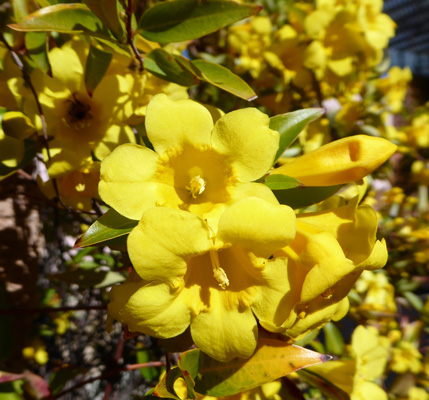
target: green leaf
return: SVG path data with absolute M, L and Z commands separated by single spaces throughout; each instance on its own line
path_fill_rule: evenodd
M 311 205 L 316 204 L 326 199 L 336 193 L 343 185 L 337 185 L 333 186 L 315 187 L 303 186 L 299 187 L 290 189 L 282 190 L 276 190 L 273 192 L 281 204 L 289 205 L 292 209 L 297 209 L 310 206 Z
M 78 34 L 84 33 L 94 36 L 112 40 L 112 36 L 102 23 L 85 5 L 76 3 L 74 4 L 58 4 L 43 8 L 25 17 L 19 23 L 7 25 L 14 30 L 30 32 L 28 31 L 38 32 L 53 31 L 61 33 Z
M 85 72 L 85 84 L 87 91 L 91 96 L 95 89 L 101 81 L 107 71 L 111 61 L 113 54 L 100 49 L 91 45 L 87 60 Z
M 182 86 L 192 86 L 198 83 L 199 79 L 187 69 L 182 66 L 182 64 L 177 61 L 176 57 L 161 49 L 154 49 L 144 57 L 144 68 L 161 79 L 178 84 Z
M 82 0 L 88 7 L 103 23 L 114 35 L 119 41 L 123 39 L 126 33 L 123 25 L 119 17 L 118 8 L 118 4 L 117 0 Z
M 109 209 L 106 213 L 91 225 L 88 229 L 75 243 L 75 247 L 84 247 L 91 246 L 95 244 L 99 244 L 108 240 L 122 236 L 127 234 L 138 224 L 138 220 L 131 220 L 121 215 L 113 209 Z
M 412 307 L 414 307 L 418 312 L 422 312 L 424 308 L 424 303 L 420 297 L 414 293 L 412 292 L 407 291 L 403 293 L 404 298 L 405 297 Z
M 241 4 L 232 1 L 218 0 L 177 0 L 157 4 L 146 11 L 139 22 L 139 28 L 142 35 L 149 40 L 161 43 L 179 42 L 198 38 L 218 30 L 228 25 L 245 18 L 258 13 L 262 7 L 257 5 Z
M 43 32 L 27 32 L 25 35 L 25 45 L 27 49 L 28 53 L 30 57 L 36 64 L 40 69 L 46 73 L 50 71 L 50 66 L 48 57 L 47 52 L 47 33 Z
M 153 391 L 153 395 L 157 397 L 174 399 L 181 400 L 177 395 L 174 389 L 174 384 L 176 380 L 182 376 L 182 371 L 177 367 L 173 367 L 158 383 Z
M 275 162 L 279 159 L 286 149 L 291 145 L 307 124 L 324 114 L 324 109 L 320 108 L 310 108 L 308 109 L 298 110 L 270 118 L 270 128 L 279 132 L 280 136 L 279 149 L 275 158 Z
M 197 68 L 200 73 L 198 76 L 200 79 L 237 96 L 248 101 L 252 101 L 258 98 L 256 94 L 248 84 L 238 76 L 223 66 L 203 60 L 193 60 L 192 64 Z
M 344 348 L 344 340 L 342 335 L 340 331 L 334 323 L 330 320 L 323 328 L 325 336 L 325 347 L 327 352 L 334 354 L 339 355 L 343 354 Z
M 264 178 L 264 182 L 263 183 L 271 189 L 274 190 L 279 190 L 296 188 L 297 187 L 302 186 L 302 183 L 298 180 L 296 178 L 284 175 L 276 174 L 272 175 L 268 175 L 268 176 Z
M 259 339 L 255 353 L 248 359 L 235 358 L 226 364 L 212 359 L 197 349 L 180 354 L 178 365 L 181 369 L 188 372 L 195 381 L 195 390 L 199 393 L 210 396 L 218 397 L 231 395 L 257 387 L 263 384 L 282 377 L 299 369 L 327 361 L 328 357 L 310 350 L 280 341 L 268 339 Z

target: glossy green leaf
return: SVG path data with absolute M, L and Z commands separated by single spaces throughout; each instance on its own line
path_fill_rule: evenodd
M 109 209 L 106 213 L 91 225 L 88 229 L 75 243 L 75 247 L 85 247 L 104 242 L 127 234 L 138 224 L 138 220 L 131 220 L 125 217 L 124 217 L 113 209 Z
M 91 45 L 87 60 L 85 72 L 85 81 L 86 89 L 91 96 L 95 89 L 101 81 L 107 71 L 111 61 L 113 55 L 111 52 L 107 52 Z
M 296 179 L 296 178 L 284 175 L 276 174 L 274 175 L 268 175 L 268 176 L 264 178 L 264 182 L 263 183 L 271 189 L 274 190 L 281 190 L 295 188 L 303 185 L 302 184 L 299 180 Z
M 256 99 L 257 95 L 249 85 L 242 79 L 228 69 L 218 64 L 203 60 L 195 60 L 191 62 L 200 72 L 199 78 L 232 94 L 248 101 L 252 101 Z
M 217 0 L 176 0 L 156 4 L 145 12 L 139 22 L 139 28 L 142 35 L 149 40 L 161 43 L 179 42 L 198 38 L 213 32 L 242 19 L 258 13 L 262 7 L 258 5 L 242 4 L 233 1 Z
M 344 348 L 344 340 L 342 335 L 340 331 L 334 323 L 330 321 L 323 327 L 323 331 L 325 336 L 325 347 L 327 352 L 334 354 L 339 355 L 343 354 Z
M 226 363 L 222 363 L 212 359 L 197 349 L 186 352 L 180 356 L 178 364 L 181 369 L 188 372 L 195 381 L 195 391 L 205 395 L 218 397 L 231 395 L 257 387 L 263 384 L 282 377 L 299 369 L 324 362 L 328 359 L 325 355 L 300 347 L 280 341 L 268 339 L 260 339 L 256 350 L 252 357 L 245 359 L 238 358 Z
M 325 109 L 319 108 L 310 108 L 308 109 L 298 110 L 270 118 L 270 128 L 279 132 L 280 136 L 279 148 L 275 158 L 276 162 L 284 152 L 295 140 L 307 124 L 323 115 Z
M 43 8 L 27 16 L 18 23 L 9 25 L 9 27 L 15 30 L 29 32 L 33 31 L 38 32 L 53 31 L 61 33 L 80 34 L 84 33 L 94 36 L 112 40 L 112 36 L 99 19 L 89 10 L 87 6 L 77 3 L 72 4 L 58 4 Z
M 103 23 L 114 35 L 119 41 L 124 38 L 126 33 L 123 24 L 119 18 L 118 7 L 118 2 L 115 0 L 82 0 L 88 7 Z
M 161 79 L 178 84 L 182 86 L 192 86 L 198 83 L 199 79 L 186 68 L 183 67 L 181 63 L 179 63 L 175 57 L 164 50 L 160 49 L 154 49 L 144 57 L 144 68 Z
M 292 209 L 297 209 L 310 206 L 311 205 L 316 204 L 326 199 L 336 193 L 343 185 L 334 185 L 336 186 L 313 187 L 303 186 L 295 188 L 283 190 L 276 190 L 273 192 L 281 204 L 289 205 Z
M 29 57 L 33 60 L 40 69 L 46 73 L 50 71 L 50 65 L 47 52 L 47 33 L 43 32 L 27 32 L 24 37 L 25 41 L 25 45 L 27 49 Z

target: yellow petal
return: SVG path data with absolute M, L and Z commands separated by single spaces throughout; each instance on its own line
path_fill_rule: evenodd
M 156 170 L 158 157 L 155 152 L 147 148 L 132 144 L 126 144 L 115 149 L 110 155 L 105 158 L 101 164 L 101 173 L 99 187 L 99 194 L 103 200 L 121 214 L 128 218 L 139 220 L 146 209 L 156 205 L 156 200 L 160 201 L 162 198 L 159 193 L 164 193 L 165 185 L 147 182 L 152 178 Z
M 146 130 L 149 139 L 157 153 L 161 155 L 164 152 L 169 149 L 182 148 L 186 145 L 198 146 L 199 145 L 210 144 L 210 135 L 213 128 L 213 121 L 210 112 L 203 106 L 192 100 L 184 100 L 174 101 L 170 99 L 164 94 L 157 94 L 150 102 L 147 108 L 146 115 Z
M 4 131 L 6 135 L 13 137 L 20 140 L 23 140 L 31 135 L 36 132 L 36 128 L 33 124 L 31 120 L 27 116 L 20 112 L 14 111 L 10 111 L 3 114 L 2 119 L 2 126 Z
M 101 141 L 96 145 L 94 149 L 94 153 L 97 159 L 101 161 L 115 149 L 119 145 L 126 143 L 135 143 L 135 136 L 130 126 L 119 122 L 110 125 L 103 131 L 104 135 Z
M 251 356 L 256 348 L 257 340 L 257 322 L 249 307 L 241 312 L 236 309 L 229 309 L 224 306 L 223 297 L 229 294 L 215 289 L 210 291 L 210 308 L 205 312 L 200 313 L 192 322 L 191 327 L 191 333 L 196 346 L 211 357 L 219 361 L 227 362 L 236 357 L 247 358 Z
M 279 133 L 269 128 L 269 117 L 258 110 L 254 108 L 248 108 L 231 112 L 225 115 L 218 120 L 215 126 L 212 137 L 212 145 L 216 151 L 228 157 L 237 174 L 238 178 L 243 182 L 256 180 L 262 176 L 268 171 L 272 164 L 279 145 Z
M 190 324 L 191 317 L 189 309 L 178 293 L 172 292 L 170 286 L 165 284 L 148 285 L 143 281 L 137 282 L 127 282 L 121 285 L 113 287 L 110 293 L 110 302 L 108 306 L 109 317 L 117 320 L 126 325 L 131 332 L 139 332 L 160 338 L 167 338 L 174 337 L 184 332 Z
M 387 160 L 396 150 L 397 146 L 384 139 L 361 135 L 357 135 L 351 137 L 343 138 L 325 145 L 314 151 L 298 158 L 272 171 L 271 174 L 282 174 L 295 177 L 301 181 L 304 185 L 313 186 L 327 186 L 347 183 L 361 179 L 372 172 Z
M 353 390 L 354 378 L 356 371 L 356 362 L 353 360 L 343 360 L 339 361 L 331 361 L 306 368 L 307 371 L 313 372 L 320 376 L 324 378 L 347 393 L 352 393 Z
M 218 228 L 218 237 L 225 242 L 241 246 L 259 257 L 269 258 L 273 252 L 289 244 L 295 236 L 295 228 L 296 220 L 294 211 L 289 206 L 279 205 L 274 205 L 256 197 L 250 197 L 241 200 L 227 208 L 220 218 Z
M 142 279 L 153 281 L 158 280 L 165 282 L 169 282 L 173 285 L 179 285 L 187 270 L 187 258 L 208 252 L 213 246 L 210 230 L 202 218 L 185 211 L 161 207 L 154 207 L 144 213 L 140 222 L 129 235 L 127 244 L 129 255 L 135 269 Z

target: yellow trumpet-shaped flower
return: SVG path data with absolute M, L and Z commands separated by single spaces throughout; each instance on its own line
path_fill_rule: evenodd
M 269 120 L 268 116 L 253 108 L 238 110 L 222 116 L 214 123 L 212 115 L 207 108 L 191 100 L 172 101 L 164 94 L 159 94 L 152 99 L 148 106 L 146 114 L 146 127 L 147 135 L 155 150 L 131 144 L 120 146 L 102 162 L 99 192 L 103 200 L 121 214 L 129 218 L 139 220 L 145 210 L 156 205 L 187 210 L 208 219 L 212 228 L 216 231 L 216 223 L 211 220 L 219 216 L 227 205 L 247 196 L 262 197 L 274 203 L 278 203 L 271 191 L 262 184 L 249 182 L 262 177 L 272 165 L 279 141 L 279 134 L 269 128 Z
M 134 275 L 124 284 L 113 287 L 110 295 L 111 301 L 108 308 L 110 324 L 113 318 L 127 325 L 130 331 L 148 334 L 160 338 L 172 338 L 182 333 L 189 327 L 194 342 L 203 352 L 220 361 L 227 361 L 235 357 L 248 358 L 254 352 L 257 342 L 257 320 L 265 321 L 278 312 L 282 298 L 289 289 L 286 258 L 270 258 L 276 250 L 287 245 L 295 237 L 295 214 L 288 206 L 271 204 L 259 198 L 249 197 L 229 206 L 220 218 L 216 235 L 203 218 L 189 212 L 161 207 L 153 207 L 145 212 L 138 226 L 130 233 L 127 245 L 130 258 L 138 275 Z
M 342 184 L 359 180 L 372 172 L 387 160 L 396 150 L 397 146 L 384 139 L 362 135 L 358 135 L 350 137 L 344 138 L 325 145 L 311 152 L 293 160 L 278 168 L 271 171 L 271 174 L 281 174 L 291 176 L 300 180 L 304 185 L 313 186 L 325 186 Z
M 328 321 L 341 319 L 348 311 L 348 294 L 363 270 L 371 270 L 383 267 L 387 260 L 387 252 L 385 243 L 376 240 L 377 220 L 375 212 L 368 206 L 357 207 L 357 197 L 348 204 L 335 208 L 312 213 L 305 213 L 297 215 L 297 233 L 293 241 L 286 247 L 275 253 L 274 257 L 288 257 L 287 272 L 289 288 L 276 313 L 271 315 L 271 320 L 261 321 L 261 325 L 268 330 L 281 332 L 293 338 L 297 338 L 324 325 Z

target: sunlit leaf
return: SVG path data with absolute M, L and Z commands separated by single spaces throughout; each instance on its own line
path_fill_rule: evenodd
M 273 191 L 273 192 L 281 204 L 289 205 L 292 209 L 297 209 L 310 206 L 311 205 L 316 204 L 326 199 L 336 193 L 343 185 L 336 185 L 334 186 L 312 187 L 304 186 L 283 190 L 277 190 Z
M 284 376 L 299 369 L 327 361 L 329 357 L 301 347 L 275 340 L 267 339 L 260 339 L 256 350 L 252 357 L 245 359 L 238 358 L 226 363 L 220 362 L 212 359 L 197 349 L 186 352 L 180 356 L 178 364 L 181 369 L 188 372 L 195 381 L 195 390 L 199 393 L 216 397 L 232 395 L 245 390 L 251 389 Z
M 100 49 L 91 45 L 87 60 L 85 72 L 85 83 L 87 91 L 91 95 L 95 89 L 101 81 L 105 74 L 110 64 L 113 54 Z
M 295 178 L 284 175 L 268 175 L 268 176 L 264 178 L 264 184 L 273 190 L 279 190 L 295 188 L 301 186 L 302 186 L 301 182 Z
M 200 79 L 209 83 L 248 101 L 254 100 L 257 98 L 256 94 L 250 86 L 242 79 L 228 69 L 218 64 L 203 60 L 193 60 L 192 64 L 199 70 L 201 75 L 197 75 Z
M 48 57 L 47 52 L 47 33 L 43 32 L 27 32 L 24 37 L 25 41 L 25 44 L 28 54 L 30 57 L 42 71 L 46 72 L 50 72 L 50 66 Z
M 177 0 L 157 4 L 146 11 L 139 22 L 139 28 L 142 35 L 149 40 L 161 43 L 177 42 L 199 38 L 222 28 L 228 25 L 252 15 L 256 15 L 261 9 L 259 5 L 242 4 L 233 1 L 217 0 Z
M 182 86 L 192 86 L 198 83 L 199 79 L 187 69 L 183 67 L 181 63 L 179 63 L 175 57 L 164 50 L 160 49 L 155 49 L 145 56 L 144 63 L 145 69 L 161 79 L 178 84 Z
M 129 219 L 123 216 L 112 209 L 109 209 L 106 213 L 91 225 L 88 229 L 76 242 L 75 247 L 85 247 L 93 245 L 128 234 L 138 223 L 138 221 Z
M 325 109 L 319 108 L 310 108 L 308 109 L 298 110 L 270 118 L 270 128 L 279 132 L 280 136 L 279 148 L 274 161 L 277 161 L 287 148 L 291 145 L 307 124 L 323 115 Z
M 89 10 L 87 6 L 77 3 L 72 4 L 58 4 L 43 8 L 25 17 L 18 23 L 9 25 L 10 28 L 20 31 L 32 31 L 36 32 L 53 31 L 61 33 L 79 34 L 83 33 L 111 40 L 112 36 L 99 19 Z

